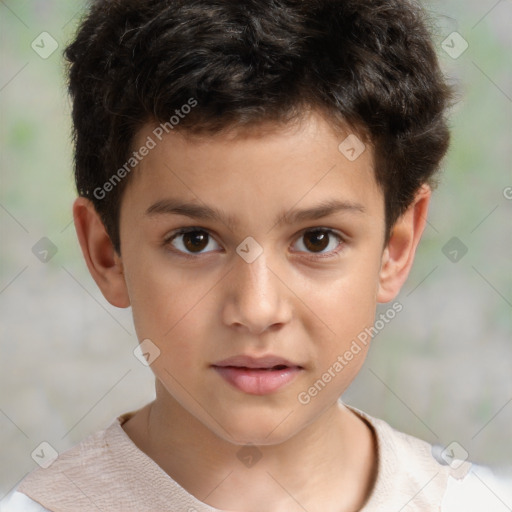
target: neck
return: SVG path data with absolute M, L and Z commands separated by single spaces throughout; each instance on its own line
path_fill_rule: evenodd
M 265 510 L 269 512 L 298 511 L 318 512 L 359 510 L 368 496 L 374 481 L 376 464 L 374 436 L 370 426 L 340 403 L 335 403 L 311 423 L 291 438 L 279 444 L 262 446 L 242 446 L 233 444 L 217 436 L 176 402 L 157 381 L 157 399 L 136 413 L 123 427 L 134 443 L 190 494 L 214 508 L 250 512 Z

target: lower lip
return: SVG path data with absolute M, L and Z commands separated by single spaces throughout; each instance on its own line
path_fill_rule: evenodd
M 271 370 L 242 368 L 236 367 L 222 367 L 214 366 L 214 368 L 226 381 L 241 391 L 248 394 L 259 395 L 263 395 L 273 393 L 292 381 L 301 370 L 299 367 L 289 367 L 282 369 Z

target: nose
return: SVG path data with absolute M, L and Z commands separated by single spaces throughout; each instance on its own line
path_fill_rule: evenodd
M 264 251 L 254 262 L 250 263 L 237 256 L 233 269 L 226 278 L 225 287 L 226 294 L 223 311 L 223 320 L 226 325 L 257 335 L 281 327 L 290 321 L 292 314 L 292 307 L 290 301 L 291 293 L 284 283 L 278 272 L 274 271 Z

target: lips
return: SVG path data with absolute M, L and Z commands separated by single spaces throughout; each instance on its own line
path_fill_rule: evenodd
M 256 358 L 244 355 L 240 355 L 223 360 L 212 365 L 213 369 L 217 371 L 221 377 L 234 387 L 243 392 L 255 395 L 263 395 L 275 392 L 289 383 L 303 370 L 302 366 L 296 364 L 286 359 L 272 355 Z
M 242 355 L 238 356 L 232 357 L 216 363 L 212 366 L 223 367 L 235 367 L 255 369 L 271 369 L 278 366 L 291 367 L 300 367 L 298 365 L 278 356 L 269 355 L 256 358 L 249 356 Z

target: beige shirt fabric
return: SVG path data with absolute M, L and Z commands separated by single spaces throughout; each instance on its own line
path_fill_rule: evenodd
M 191 495 L 167 474 L 132 442 L 121 426 L 133 413 L 126 413 L 115 420 L 109 427 L 90 436 L 74 447 L 61 454 L 48 469 L 39 468 L 28 475 L 16 489 L 52 512 L 88 512 L 96 510 L 115 512 L 220 512 Z M 371 494 L 361 512 L 374 512 L 388 510 L 407 512 L 440 511 L 449 480 L 458 480 L 466 476 L 471 467 L 468 462 L 448 465 L 441 464 L 432 456 L 432 446 L 421 440 L 397 431 L 385 422 L 370 416 L 354 408 L 349 408 L 361 417 L 373 428 L 376 435 L 378 452 L 377 478 Z

